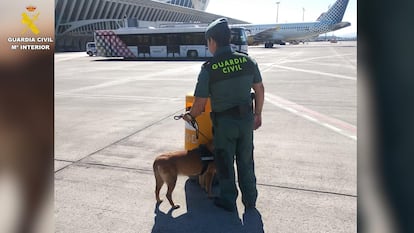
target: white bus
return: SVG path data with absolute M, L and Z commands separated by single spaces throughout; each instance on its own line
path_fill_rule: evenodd
M 101 30 L 95 31 L 94 38 L 97 51 L 97 56 L 106 57 L 122 57 L 128 59 L 132 59 L 137 58 L 141 59 L 150 58 L 187 58 L 193 59 L 211 57 L 212 55 L 208 50 L 205 35 L 206 27 L 186 27 L 142 28 L 123 28 L 115 30 Z M 232 49 L 247 53 L 248 46 L 245 29 L 241 27 L 231 27 L 232 38 L 231 43 Z

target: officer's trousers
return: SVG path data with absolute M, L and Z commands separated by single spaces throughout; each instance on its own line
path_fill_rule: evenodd
M 256 180 L 254 169 L 253 150 L 253 113 L 243 116 L 245 117 L 223 116 L 212 116 L 214 136 L 215 156 L 215 161 L 217 169 L 217 177 L 219 182 L 220 192 L 220 199 L 222 200 L 223 204 L 231 208 L 235 207 L 238 194 L 235 182 L 234 159 L 236 160 L 238 182 L 242 195 L 242 201 L 244 205 L 255 205 L 257 197 Z

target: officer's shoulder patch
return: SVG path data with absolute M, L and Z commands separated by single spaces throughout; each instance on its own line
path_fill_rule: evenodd
M 202 68 L 208 68 L 206 67 L 210 66 L 211 62 L 212 61 L 208 60 L 202 64 Z
M 246 56 L 249 56 L 248 53 L 242 51 L 236 50 L 235 53 L 238 54 Z

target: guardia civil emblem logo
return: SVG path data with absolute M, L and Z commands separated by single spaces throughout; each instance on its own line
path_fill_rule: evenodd
M 29 31 L 30 31 L 36 35 L 40 33 L 40 31 L 37 27 L 35 23 L 35 22 L 38 18 L 40 13 L 38 12 L 36 12 L 36 6 L 30 5 L 26 7 L 26 11 L 28 12 L 23 12 L 21 22 L 25 27 L 22 32 L 23 35 Z

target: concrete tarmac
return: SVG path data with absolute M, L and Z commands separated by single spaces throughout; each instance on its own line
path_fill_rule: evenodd
M 172 211 L 167 200 L 157 208 L 154 195 L 155 183 L 152 168 L 153 158 L 164 152 L 184 149 L 184 122 L 174 120 L 173 116 L 184 112 L 185 94 L 193 93 L 202 62 L 198 61 L 116 61 L 98 57 L 90 57 L 83 53 L 56 53 L 55 58 L 55 222 L 56 232 L 67 233 L 188 233 L 211 233 L 342 232 L 356 232 L 357 188 L 357 128 L 357 79 L 356 42 L 339 42 L 335 44 L 320 42 L 301 45 L 278 46 L 270 50 L 260 47 L 249 47 L 249 53 L 258 63 L 261 70 L 266 91 L 262 127 L 255 132 L 255 161 L 258 191 L 257 211 L 245 211 L 239 193 L 237 213 L 229 213 L 215 207 L 198 185 L 184 177 L 179 177 L 173 196 L 174 201 L 182 207 Z M 164 196 L 166 191 L 165 185 L 160 193 Z

